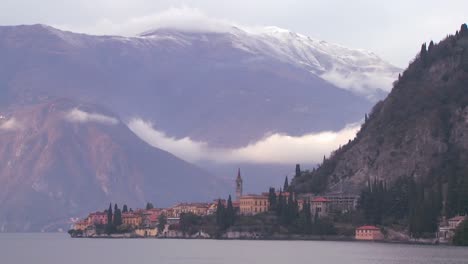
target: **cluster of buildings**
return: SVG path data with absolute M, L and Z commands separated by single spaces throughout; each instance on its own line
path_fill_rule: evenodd
M 358 203 L 359 196 L 355 195 L 345 195 L 341 193 L 332 193 L 319 196 L 309 193 L 301 194 L 293 198 L 298 201 L 299 209 L 301 210 L 306 202 L 310 202 L 312 215 L 316 215 L 319 217 L 326 217 L 332 212 L 343 212 L 355 210 Z M 270 206 L 269 197 L 269 193 L 243 195 L 243 182 L 239 169 L 236 181 L 236 202 L 233 203 L 234 207 L 238 206 L 240 215 L 254 215 L 268 211 Z M 288 192 L 282 192 L 281 195 L 287 200 L 291 194 Z M 281 193 L 277 192 L 277 196 Z
M 187 213 L 191 213 L 200 216 L 208 216 L 216 213 L 219 200 L 226 206 L 228 201 L 218 199 L 208 203 L 179 203 L 169 208 L 154 208 L 146 210 L 142 209 L 122 213 L 122 223 L 128 227 L 139 232 L 145 236 L 149 235 L 156 235 L 159 216 L 163 213 L 166 218 L 169 225 L 178 223 L 182 214 Z M 338 194 L 333 194 L 321 196 L 316 196 L 312 194 L 302 194 L 294 197 L 298 202 L 300 211 L 306 202 L 310 202 L 312 214 L 321 217 L 326 217 L 330 212 L 338 210 L 341 211 L 352 210 L 356 208 L 358 196 L 346 196 Z M 255 215 L 269 211 L 270 206 L 269 193 L 243 195 L 243 181 L 239 169 L 236 180 L 236 197 L 232 203 L 235 210 L 241 215 Z M 106 211 L 92 212 L 84 219 L 77 221 L 74 225 L 74 230 L 86 231 L 100 225 L 106 225 L 108 220 Z M 286 192 L 280 193 L 287 200 L 293 194 Z
M 142 228 L 153 228 L 157 226 L 159 215 L 164 214 L 170 224 L 178 223 L 181 214 L 190 213 L 200 216 L 205 216 L 215 214 L 219 200 L 217 199 L 210 203 L 178 203 L 172 207 L 163 209 L 155 208 L 146 210 L 140 209 L 133 211 L 122 213 L 122 223 L 135 229 Z M 321 196 L 316 196 L 312 194 L 302 194 L 294 197 L 298 202 L 300 211 L 306 202 L 310 202 L 312 214 L 321 217 L 326 217 L 331 211 L 346 211 L 353 210 L 357 207 L 358 196 L 336 194 L 332 194 Z M 232 203 L 235 210 L 241 215 L 254 215 L 267 212 L 270 206 L 269 193 L 243 195 L 243 180 L 239 169 L 236 180 L 236 195 L 235 199 Z M 107 225 L 107 211 L 90 213 L 86 218 L 75 223 L 74 230 L 83 230 L 98 225 Z M 286 199 L 293 194 L 286 192 L 282 192 L 281 195 Z M 226 206 L 226 200 L 220 200 Z

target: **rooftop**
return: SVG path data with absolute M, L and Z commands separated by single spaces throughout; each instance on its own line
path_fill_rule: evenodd
M 362 226 L 355 229 L 360 230 L 379 230 L 381 229 L 375 226 L 369 225 L 365 225 L 367 226 Z

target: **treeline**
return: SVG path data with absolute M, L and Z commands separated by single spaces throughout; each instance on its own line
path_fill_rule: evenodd
M 235 224 L 236 218 L 236 212 L 232 203 L 232 200 L 231 195 L 229 195 L 226 206 L 223 204 L 221 200 L 218 200 L 216 215 L 216 224 L 219 230 L 223 231 Z
M 281 188 L 277 196 L 275 188 L 270 188 L 268 197 L 269 203 L 269 209 L 270 213 L 274 213 L 276 215 L 277 223 L 283 227 L 287 228 L 292 233 L 300 234 L 325 235 L 331 235 L 337 233 L 332 223 L 329 219 L 323 219 L 319 218 L 319 213 L 311 208 L 311 204 L 308 200 L 302 204 L 302 210 L 300 207 L 298 201 L 295 196 L 294 192 L 283 192 Z M 291 190 L 286 177 L 284 186 L 286 190 Z
M 120 233 L 124 233 L 132 231 L 130 226 L 123 225 L 122 214 L 125 213 L 133 212 L 132 208 L 128 209 L 128 205 L 124 204 L 121 210 L 118 206 L 116 202 L 112 208 L 112 203 L 110 203 L 108 208 L 104 211 L 107 215 L 107 223 L 104 227 L 100 225 L 96 226 L 97 231 L 102 231 L 104 228 L 104 232 L 108 234 Z M 154 207 L 152 203 L 148 202 L 145 207 L 146 210 L 153 209 Z
M 368 180 L 367 187 L 361 193 L 358 210 L 362 210 L 365 219 L 368 224 L 379 225 L 399 225 L 408 226 L 410 234 L 415 237 L 431 236 L 437 231 L 438 221 L 442 207 L 442 196 L 441 189 L 428 188 L 421 184 L 416 182 L 412 177 L 402 177 L 397 180 L 389 189 L 385 182 L 374 180 L 372 183 Z

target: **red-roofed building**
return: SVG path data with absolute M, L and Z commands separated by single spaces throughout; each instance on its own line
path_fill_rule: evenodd
M 381 231 L 378 227 L 370 225 L 365 225 L 367 226 L 363 226 L 356 228 L 355 239 L 358 240 L 366 240 L 371 241 L 381 240 L 385 239 Z

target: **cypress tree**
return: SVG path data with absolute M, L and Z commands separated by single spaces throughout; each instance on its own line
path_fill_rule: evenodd
M 467 24 L 462 24 L 459 32 L 459 37 L 462 38 L 468 36 L 468 29 Z
M 300 164 L 296 164 L 295 171 L 295 177 L 297 178 L 301 176 L 301 171 Z
M 158 217 L 158 222 L 157 229 L 158 227 L 158 232 L 161 233 L 163 232 L 167 223 L 167 219 L 165 215 L 164 214 L 160 214 Z
M 218 200 L 218 201 L 216 213 L 216 222 L 217 226 L 221 229 L 224 229 L 225 225 L 225 207 L 221 201 L 221 199 Z
M 287 175 L 285 178 L 283 189 L 285 192 L 289 190 L 289 183 Z
M 148 202 L 146 205 L 145 209 L 146 207 L 146 211 L 147 210 L 153 209 L 154 207 L 152 203 Z
M 234 224 L 235 220 L 235 213 L 232 202 L 231 195 L 229 195 L 227 203 L 227 205 L 225 217 L 225 223 L 226 227 L 232 226 Z
M 268 196 L 269 204 L 269 211 L 275 211 L 277 206 L 277 198 L 275 188 L 271 187 L 269 189 L 269 198 Z
M 420 55 L 421 61 L 424 67 L 426 65 L 427 59 L 427 52 L 426 43 L 423 43 L 421 47 Z
M 113 225 L 116 227 L 121 225 L 122 223 L 122 221 L 121 210 L 119 209 L 117 204 L 115 204 L 114 209 L 114 214 Z
M 128 208 L 126 204 L 123 205 L 122 213 L 127 213 L 128 212 Z
M 113 216 L 112 205 L 111 202 L 107 211 L 107 222 L 109 226 L 109 224 L 111 225 L 113 221 L 112 218 L 113 220 Z
M 114 229 L 113 222 L 113 216 L 112 205 L 111 202 L 107 211 L 107 224 L 105 229 L 107 234 L 111 234 L 112 233 Z

